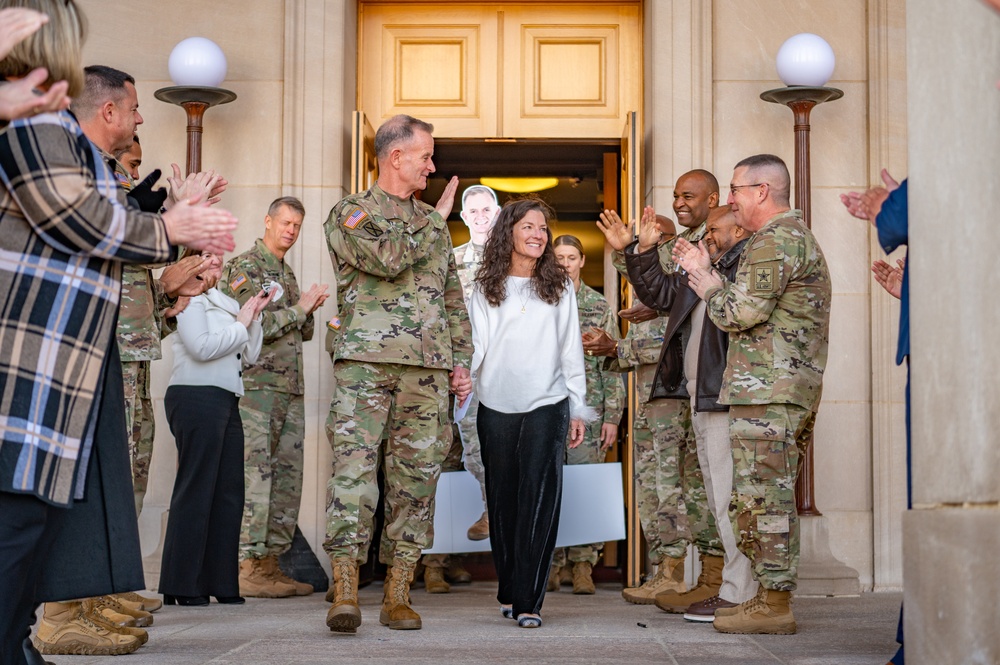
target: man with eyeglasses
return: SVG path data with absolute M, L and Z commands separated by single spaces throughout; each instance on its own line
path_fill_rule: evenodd
M 657 567 L 657 572 L 638 588 L 625 588 L 621 594 L 626 601 L 637 604 L 655 604 L 666 611 L 677 604 L 684 608 L 718 595 L 724 561 L 724 549 L 709 507 L 703 474 L 699 462 L 689 399 L 650 399 L 642 405 L 633 426 L 640 521 L 649 546 L 649 558 Z M 664 317 L 630 328 L 629 335 L 617 346 L 609 339 L 585 340 L 585 349 L 614 358 L 622 372 L 646 364 L 646 370 L 637 371 L 637 389 L 643 401 L 652 395 L 657 363 L 667 322 Z M 718 179 L 708 171 L 697 169 L 679 176 L 675 186 L 673 208 L 679 224 L 686 229 L 678 236 L 697 243 L 705 235 L 707 219 L 719 203 Z M 632 230 L 624 225 L 615 212 L 606 210 L 598 223 L 608 242 L 616 250 L 612 260 L 620 273 L 628 279 L 623 251 L 633 240 Z M 661 266 L 666 273 L 674 272 L 675 266 L 671 253 L 675 240 L 657 223 L 657 234 L 650 237 L 650 251 L 655 243 Z M 688 545 L 693 541 L 699 552 L 702 568 L 696 587 L 688 590 L 684 582 L 684 565 Z M 653 208 L 647 208 L 643 217 L 652 220 Z
M 785 163 L 775 155 L 761 154 L 741 160 L 735 167 L 728 200 L 739 226 L 752 234 L 742 254 L 735 278 L 727 279 L 712 266 L 706 246 L 678 240 L 673 251 L 674 258 L 688 273 L 689 286 L 706 302 L 710 320 L 730 336 L 720 401 L 730 406 L 730 435 L 733 449 L 734 487 L 730 510 L 740 550 L 752 561 L 754 578 L 762 585 L 756 596 L 734 608 L 716 610 L 714 625 L 719 632 L 747 634 L 794 634 L 797 628 L 790 606 L 790 593 L 796 588 L 800 546 L 794 488 L 801 460 L 811 435 L 819 403 L 828 350 L 831 291 L 830 274 L 822 251 L 810 230 L 803 224 L 801 211 L 789 208 L 790 179 Z

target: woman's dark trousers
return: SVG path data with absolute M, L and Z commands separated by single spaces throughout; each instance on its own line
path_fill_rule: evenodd
M 557 533 L 561 503 L 564 448 L 569 422 L 568 399 L 558 403 L 541 407 L 527 413 L 510 414 L 492 410 L 485 403 L 480 404 L 477 424 L 485 470 L 488 511 L 493 557 L 499 581 L 498 599 L 501 604 L 512 604 L 515 617 L 525 613 L 538 613 L 542 606 Z

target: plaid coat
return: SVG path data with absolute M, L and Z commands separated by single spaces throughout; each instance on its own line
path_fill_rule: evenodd
M 70 112 L 59 112 L 13 122 L 0 135 L 0 251 L 0 491 L 27 493 L 52 504 L 67 505 L 82 498 L 100 397 L 103 362 L 113 339 L 121 286 L 121 263 L 154 263 L 168 261 L 173 255 L 161 216 L 127 208 L 110 169 Z

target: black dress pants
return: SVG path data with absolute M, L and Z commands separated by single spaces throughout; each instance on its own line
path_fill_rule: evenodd
M 224 389 L 212 386 L 174 386 L 169 387 L 165 396 L 166 415 L 178 450 L 178 462 L 162 556 L 159 592 L 176 596 L 238 597 L 238 548 L 244 501 L 243 430 L 238 408 L 239 397 Z
M 557 403 L 540 407 L 528 413 L 501 413 L 480 402 L 477 425 L 484 465 L 492 552 L 499 582 L 498 599 L 501 604 L 512 604 L 514 615 L 539 612 L 544 598 L 557 533 L 561 503 L 564 449 L 569 423 L 568 398 Z

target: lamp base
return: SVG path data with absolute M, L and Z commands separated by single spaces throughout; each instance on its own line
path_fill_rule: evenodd
M 205 104 L 209 107 L 234 101 L 237 97 L 235 92 L 222 88 L 202 86 L 172 86 L 159 89 L 154 92 L 155 98 L 161 101 L 178 105 L 192 102 Z

